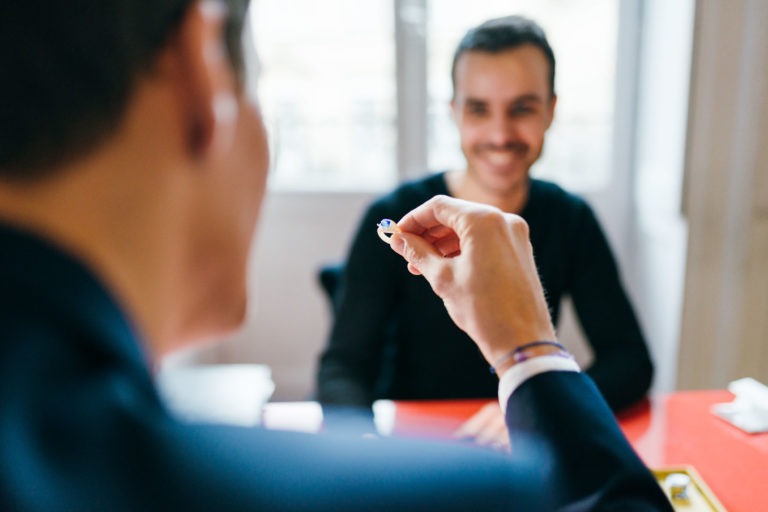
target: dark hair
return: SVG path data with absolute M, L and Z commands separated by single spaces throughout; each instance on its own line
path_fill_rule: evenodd
M 456 65 L 461 55 L 470 51 L 497 53 L 529 44 L 539 48 L 544 54 L 549 64 L 550 70 L 549 78 L 550 92 L 554 97 L 555 65 L 555 57 L 542 28 L 535 22 L 522 16 L 514 15 L 489 20 L 469 30 L 463 37 L 455 51 L 453 58 L 451 73 L 454 95 L 456 84 Z
M 0 126 L 0 178 L 33 179 L 45 175 L 52 167 L 70 162 L 93 149 L 109 137 L 120 124 L 137 80 L 143 73 L 150 73 L 157 55 L 196 0 L 10 0 L 0 3 Z M 243 66 L 239 40 L 247 0 L 226 0 L 229 11 L 226 43 L 235 67 L 239 73 Z

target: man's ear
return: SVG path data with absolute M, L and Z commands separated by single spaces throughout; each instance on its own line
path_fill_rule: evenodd
M 188 149 L 193 156 L 199 156 L 208 151 L 222 131 L 226 132 L 234 129 L 234 121 L 237 115 L 237 104 L 235 96 L 236 81 L 230 61 L 227 57 L 223 33 L 226 20 L 226 7 L 218 1 L 205 0 L 196 3 L 187 12 L 179 28 L 178 34 L 171 46 L 178 63 L 178 93 L 181 102 L 185 140 Z
M 547 125 L 547 129 L 550 127 L 553 121 L 556 108 L 557 100 L 557 95 L 553 94 L 548 108 L 549 108 Z

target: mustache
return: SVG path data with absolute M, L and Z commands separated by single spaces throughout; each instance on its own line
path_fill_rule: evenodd
M 529 145 L 521 142 L 508 142 L 501 145 L 490 143 L 478 145 L 479 150 L 506 151 L 519 153 L 523 153 L 529 151 Z

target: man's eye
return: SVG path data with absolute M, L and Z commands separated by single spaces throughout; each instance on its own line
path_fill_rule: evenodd
M 482 115 L 486 113 L 486 109 L 484 106 L 480 105 L 470 105 L 468 108 L 468 112 L 469 114 L 477 116 L 478 115 Z
M 530 114 L 535 113 L 536 109 L 532 106 L 524 104 L 520 105 L 516 105 L 511 109 L 510 114 L 513 116 L 517 116 L 526 115 Z

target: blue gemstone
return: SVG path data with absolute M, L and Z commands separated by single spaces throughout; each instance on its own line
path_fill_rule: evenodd
M 392 227 L 393 221 L 389 219 L 384 219 L 380 222 L 379 226 L 385 229 Z

